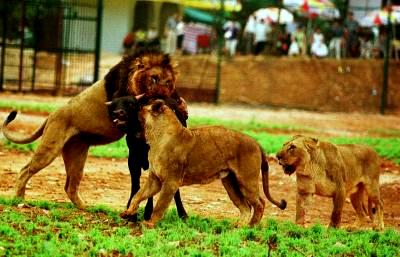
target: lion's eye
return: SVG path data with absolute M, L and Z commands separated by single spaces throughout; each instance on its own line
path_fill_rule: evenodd
M 169 79 L 166 83 L 167 86 L 171 86 L 172 84 L 172 83 Z
M 293 150 L 297 147 L 295 145 L 290 145 L 289 150 Z
M 158 78 L 156 76 L 152 76 L 151 79 L 152 83 L 156 84 L 158 82 Z

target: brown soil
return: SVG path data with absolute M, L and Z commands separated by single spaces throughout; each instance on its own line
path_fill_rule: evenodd
M 379 129 L 399 129 L 400 118 L 396 116 L 389 116 L 354 114 L 325 114 L 300 111 L 272 110 L 268 109 L 227 106 L 217 106 L 198 104 L 191 104 L 189 110 L 192 116 L 213 116 L 227 118 L 234 118 L 243 120 L 256 118 L 273 123 L 308 126 L 321 132 L 312 134 L 316 136 L 323 135 L 333 135 L 356 136 L 365 135 L 367 130 L 372 130 L 379 134 Z M 81 196 L 89 205 L 100 204 L 105 204 L 120 210 L 124 209 L 130 190 L 130 180 L 126 159 L 120 160 L 88 157 L 80 190 Z M 181 192 L 184 204 L 189 213 L 215 218 L 238 217 L 239 213 L 229 199 L 222 185 L 218 180 L 210 184 L 190 186 L 181 188 Z M 64 167 L 61 158 L 57 158 L 51 165 L 34 176 L 28 184 L 26 198 L 65 202 L 69 201 L 64 191 L 65 175 Z M 270 158 L 270 184 L 272 195 L 277 199 L 286 199 L 288 203 L 287 209 L 282 211 L 268 202 L 266 208 L 264 217 L 273 217 L 280 220 L 294 220 L 295 210 L 295 176 L 285 176 L 274 158 Z M 381 192 L 384 202 L 384 214 L 386 227 L 400 228 L 400 203 L 398 199 L 400 192 L 400 180 L 399 167 L 386 160 L 382 166 L 381 187 Z M 11 196 L 15 193 L 13 188 L 19 171 L 29 160 L 31 155 L 8 150 L 0 145 L 0 196 Z M 314 204 L 308 214 L 309 218 L 308 224 L 319 221 L 323 224 L 328 224 L 332 206 L 331 199 L 316 196 L 313 200 Z M 19 131 L 31 132 L 45 116 L 19 115 L 14 128 Z M 345 227 L 350 226 L 355 219 L 355 213 L 351 206 L 350 201 L 346 201 L 342 220 Z M 0 112 L 0 119 L 4 120 L 6 112 Z M 34 96 L 24 96 L 32 101 L 38 98 Z M 147 176 L 146 171 L 143 176 L 143 182 Z M 40 97 L 41 100 L 51 100 Z M 4 96 L 10 98 L 9 94 Z

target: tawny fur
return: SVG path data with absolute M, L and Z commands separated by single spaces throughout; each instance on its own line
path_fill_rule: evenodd
M 363 199 L 363 195 L 366 193 L 370 202 L 369 213 L 372 219 L 374 215 L 372 210 L 371 203 L 375 206 L 378 219 L 378 228 L 382 230 L 384 226 L 383 219 L 383 203 L 380 196 L 379 184 L 380 166 L 380 159 L 376 152 L 368 146 L 352 144 L 343 144 L 337 145 L 312 138 L 299 135 L 294 137 L 284 145 L 277 155 L 279 162 L 283 167 L 285 173 L 290 175 L 296 171 L 297 187 L 296 222 L 304 225 L 305 221 L 305 213 L 310 202 L 311 198 L 314 194 L 333 198 L 333 208 L 330 225 L 332 227 L 336 227 L 340 226 L 342 211 L 346 198 L 350 195 L 351 202 L 357 214 L 358 220 L 358 225 L 364 223 L 365 219 L 365 213 Z
M 97 82 L 70 100 L 67 104 L 51 114 L 42 125 L 32 135 L 26 136 L 14 135 L 7 126 L 15 117 L 15 113 L 10 114 L 9 118 L 4 123 L 2 129 L 6 138 L 15 143 L 29 143 L 42 136 L 42 139 L 30 162 L 22 169 L 17 180 L 16 191 L 16 196 L 24 197 L 27 183 L 32 176 L 48 165 L 61 153 L 63 158 L 67 175 L 65 187 L 65 191 L 72 202 L 79 208 L 84 208 L 85 205 L 78 192 L 80 182 L 83 175 L 83 170 L 89 147 L 98 144 L 106 144 L 119 139 L 125 134 L 112 125 L 105 102 L 124 95 L 147 93 L 151 95 L 177 96 L 175 88 L 175 72 L 168 56 L 158 53 L 145 53 L 140 55 L 124 57 L 122 61 L 112 68 L 105 78 Z
M 253 225 L 258 223 L 263 215 L 265 203 L 259 192 L 259 179 L 260 169 L 262 170 L 263 186 L 267 198 L 282 209 L 286 208 L 286 202 L 283 200 L 279 203 L 272 199 L 269 193 L 268 180 L 268 165 L 267 160 L 258 143 L 250 137 L 238 132 L 217 126 L 189 129 L 182 126 L 173 112 L 162 100 L 156 100 L 153 104 L 143 107 L 140 114 L 147 144 L 150 146 L 149 157 L 149 176 L 145 185 L 134 197 L 129 208 L 121 216 L 131 215 L 136 212 L 140 202 L 160 192 L 153 214 L 147 225 L 152 226 L 161 219 L 173 196 L 180 186 L 209 183 L 216 179 L 221 179 L 224 186 L 230 198 L 239 209 L 243 216 L 249 216 L 253 207 L 253 214 L 249 224 Z

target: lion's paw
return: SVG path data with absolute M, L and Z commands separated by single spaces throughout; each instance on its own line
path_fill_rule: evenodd
M 121 218 L 125 219 L 129 219 L 134 216 L 136 216 L 134 215 L 136 214 L 131 212 L 127 210 L 123 212 L 120 214 L 120 215 Z
M 143 223 L 144 227 L 145 225 L 146 227 L 151 229 L 155 227 L 155 223 L 154 223 L 150 221 L 144 221 Z

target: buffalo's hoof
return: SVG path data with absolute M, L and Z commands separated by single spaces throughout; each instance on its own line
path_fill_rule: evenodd
M 187 213 L 183 213 L 185 214 L 178 214 L 179 218 L 183 220 L 186 220 L 188 217 Z

